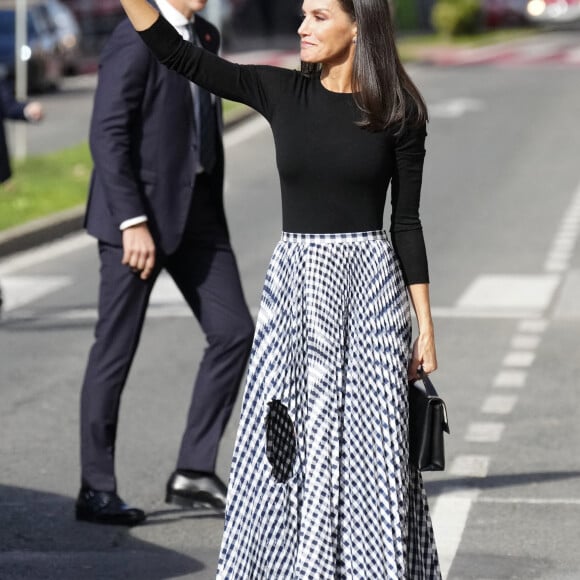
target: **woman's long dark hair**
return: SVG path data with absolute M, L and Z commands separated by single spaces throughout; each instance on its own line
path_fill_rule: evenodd
M 396 47 L 392 22 L 388 0 L 338 0 L 341 7 L 357 24 L 357 37 L 353 73 L 354 99 L 363 116 L 360 125 L 371 130 L 382 130 L 393 125 L 403 125 L 407 123 L 413 125 L 422 124 L 428 120 L 427 107 L 419 91 L 402 66 Z M 309 75 L 320 69 L 320 64 L 302 63 L 302 72 Z

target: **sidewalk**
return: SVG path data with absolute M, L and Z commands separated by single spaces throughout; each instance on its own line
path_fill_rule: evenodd
M 462 46 L 436 46 L 426 47 L 418 51 L 417 62 L 424 65 L 441 66 L 475 66 L 480 65 L 523 66 L 545 64 L 560 64 L 580 66 L 580 50 L 578 46 L 578 38 L 576 34 L 560 31 L 559 35 L 548 32 L 539 32 L 533 35 L 487 45 L 474 47 Z

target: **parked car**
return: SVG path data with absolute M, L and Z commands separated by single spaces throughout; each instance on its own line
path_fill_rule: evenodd
M 20 58 L 28 63 L 28 92 L 40 92 L 56 88 L 59 84 L 63 74 L 63 61 L 55 29 L 42 5 L 43 0 L 27 0 L 27 43 L 21 50 Z M 7 76 L 13 78 L 15 74 L 15 31 L 16 17 L 14 0 L 0 0 L 0 67 Z
M 526 13 L 526 8 L 527 0 L 483 0 L 481 6 L 484 26 L 489 29 L 514 26 L 520 26 L 528 24 Z
M 82 38 L 81 48 L 84 54 L 94 56 L 99 54 L 106 41 L 117 24 L 125 17 L 125 13 L 119 0 L 62 0 L 70 9 L 73 13 L 80 27 Z
M 527 4 L 527 16 L 530 21 L 542 24 L 561 24 L 563 25 L 575 22 L 580 22 L 580 0 L 529 0 Z

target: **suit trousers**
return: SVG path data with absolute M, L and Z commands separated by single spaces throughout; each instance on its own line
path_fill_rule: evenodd
M 205 234 L 199 239 L 190 226 L 179 248 L 169 256 L 158 255 L 156 268 L 150 279 L 144 281 L 121 263 L 123 248 L 99 241 L 100 279 L 98 320 L 95 331 L 95 341 L 90 352 L 81 395 L 81 477 L 83 486 L 104 491 L 116 491 L 116 482 L 114 464 L 117 426 L 121 395 L 138 345 L 151 292 L 159 272 L 164 268 L 173 279 L 205 333 L 207 344 L 195 380 L 187 422 L 177 461 L 177 468 L 209 472 L 214 472 L 219 443 L 232 411 L 251 347 L 254 326 L 243 295 L 237 264 L 226 234 L 213 240 Z

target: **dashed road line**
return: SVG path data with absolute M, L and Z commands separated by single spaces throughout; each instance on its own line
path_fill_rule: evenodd
M 495 414 L 506 415 L 512 412 L 517 402 L 518 397 L 515 395 L 490 395 L 485 400 L 481 408 L 481 412 L 485 414 Z
M 505 356 L 502 363 L 504 367 L 528 367 L 532 365 L 534 361 L 535 357 L 535 353 L 530 351 L 509 351 Z
M 449 469 L 449 474 L 453 476 L 462 477 L 482 478 L 486 477 L 489 469 L 490 458 L 488 456 L 480 455 L 460 455 L 455 457 Z
M 553 240 L 543 269 L 547 272 L 563 272 L 569 268 L 571 258 L 577 241 L 580 234 L 580 184 L 579 184 L 566 211 Z
M 547 319 L 530 319 L 526 320 L 523 320 L 519 323 L 518 328 L 518 332 L 523 333 L 536 333 L 540 334 L 544 332 L 547 328 L 549 323 Z
M 497 422 L 473 422 L 469 424 L 465 437 L 465 440 L 469 442 L 480 443 L 494 443 L 500 440 L 506 424 Z
M 525 385 L 527 374 L 525 371 L 508 369 L 510 370 L 500 370 L 492 382 L 492 386 L 496 388 L 521 388 Z
M 470 285 L 457 302 L 457 311 L 494 310 L 503 313 L 507 311 L 523 313 L 526 308 L 534 312 L 534 316 L 522 316 L 510 341 L 510 350 L 505 354 L 500 368 L 491 385 L 494 389 L 520 389 L 525 386 L 527 375 L 526 369 L 532 366 L 544 332 L 548 327 L 549 321 L 542 316 L 553 302 L 553 298 L 562 281 L 560 273 L 569 269 L 570 260 L 580 232 L 580 185 L 576 191 L 554 238 L 544 266 L 545 276 L 480 276 Z M 580 505 L 580 500 L 557 499 L 553 500 L 522 498 L 479 498 L 482 487 L 472 483 L 467 489 L 447 489 L 438 497 L 433 510 L 433 523 L 437 539 L 442 575 L 446 578 L 460 545 L 472 505 L 477 501 L 489 503 L 519 504 Z M 449 469 L 449 475 L 475 479 L 487 477 L 491 457 L 484 455 L 460 455 L 454 459 Z M 471 444 L 499 443 L 505 430 L 505 423 L 499 422 L 473 421 L 468 425 L 464 439 Z M 513 412 L 518 400 L 518 395 L 512 392 L 505 394 L 490 394 L 483 402 L 480 410 L 481 414 L 507 416 Z
M 530 334 L 517 334 L 512 337 L 510 344 L 510 347 L 515 350 L 535 350 L 539 346 L 541 339 L 539 336 Z

